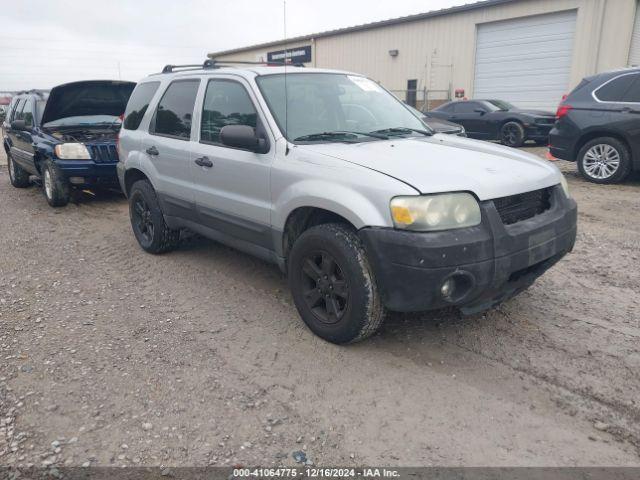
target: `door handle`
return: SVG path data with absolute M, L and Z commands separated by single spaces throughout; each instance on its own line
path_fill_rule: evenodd
M 203 167 L 209 168 L 213 167 L 213 162 L 210 161 L 208 157 L 204 156 L 203 157 L 197 158 L 195 161 L 196 164 Z
M 152 156 L 155 156 L 159 155 L 159 152 L 155 146 L 152 146 L 146 149 L 146 153 Z

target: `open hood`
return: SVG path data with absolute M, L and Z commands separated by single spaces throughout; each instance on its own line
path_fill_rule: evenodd
M 80 81 L 57 86 L 52 89 L 44 109 L 41 124 L 45 125 L 50 122 L 64 118 L 73 117 L 100 115 L 119 116 L 124 113 L 129 98 L 136 84 L 132 82 L 103 80 L 95 80 L 93 81 Z

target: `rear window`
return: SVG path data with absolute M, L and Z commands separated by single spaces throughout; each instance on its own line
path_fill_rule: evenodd
M 196 96 L 200 81 L 198 80 L 179 80 L 170 84 L 159 103 L 151 123 L 150 133 L 168 136 L 180 139 L 189 140 Z
M 157 90 L 161 82 L 146 82 L 138 85 L 134 90 L 127 104 L 124 116 L 123 128 L 129 130 L 136 130 L 139 126 L 149 106 L 150 102 Z
M 622 102 L 634 83 L 638 77 L 638 74 L 626 74 L 613 79 L 603 85 L 594 92 L 597 99 L 603 102 Z

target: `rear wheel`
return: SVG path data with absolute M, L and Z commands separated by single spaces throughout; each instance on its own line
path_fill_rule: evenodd
M 578 155 L 578 168 L 580 172 L 588 181 L 601 184 L 610 184 L 622 182 L 627 178 L 631 171 L 632 167 L 631 158 L 628 147 L 624 143 L 617 139 L 612 137 L 601 137 L 593 140 L 584 145 Z
M 501 142 L 505 145 L 511 147 L 521 147 L 524 143 L 526 141 L 524 127 L 519 123 L 515 121 L 511 121 L 513 122 L 508 122 L 502 126 L 501 133 Z
M 154 189 L 148 180 L 139 180 L 132 185 L 129 200 L 130 219 L 135 237 L 142 248 L 149 253 L 158 254 L 170 251 L 176 248 L 179 242 L 180 230 L 173 230 L 167 226 Z
M 29 173 L 21 167 L 15 163 L 10 153 L 7 153 L 8 167 L 9 176 L 11 185 L 17 188 L 24 188 L 30 185 Z
M 47 160 L 42 167 L 42 175 L 43 191 L 46 199 L 50 206 L 55 207 L 62 207 L 68 204 L 70 197 L 70 187 L 67 181 L 60 173 L 56 165 L 51 160 Z
M 357 342 L 371 336 L 382 324 L 384 313 L 374 276 L 359 238 L 353 230 L 340 224 L 324 224 L 313 227 L 306 231 L 295 241 L 288 260 L 288 271 L 289 283 L 296 306 L 303 320 L 316 335 L 332 343 L 341 344 Z

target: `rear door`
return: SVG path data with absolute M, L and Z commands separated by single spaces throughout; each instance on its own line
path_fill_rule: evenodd
M 155 188 L 163 208 L 165 215 L 194 220 L 196 216 L 191 161 L 192 133 L 192 123 L 196 98 L 200 82 L 198 78 L 177 79 L 169 84 L 159 101 L 149 126 L 149 134 L 144 137 L 141 150 L 142 154 L 147 156 L 156 169 Z
M 12 118 L 12 122 L 23 120 L 25 123 L 26 131 L 17 130 L 11 127 L 9 129 L 10 149 L 13 160 L 20 166 L 32 174 L 37 174 L 35 167 L 33 158 L 34 152 L 32 144 L 32 135 L 30 129 L 33 128 L 33 100 L 29 97 L 20 100 L 15 110 Z
M 270 170 L 275 150 L 272 145 L 270 152 L 262 154 L 223 145 L 220 140 L 220 130 L 227 125 L 247 125 L 262 131 L 264 124 L 257 101 L 249 87 L 242 78 L 209 78 L 204 92 L 200 118 L 199 138 L 194 147 L 192 166 L 196 189 L 196 199 L 200 221 L 203 225 L 236 238 L 271 250 L 273 245 L 270 229 L 271 196 L 270 191 Z

